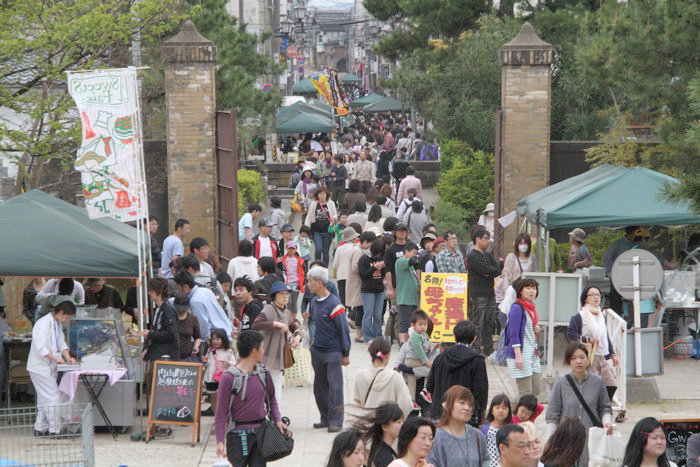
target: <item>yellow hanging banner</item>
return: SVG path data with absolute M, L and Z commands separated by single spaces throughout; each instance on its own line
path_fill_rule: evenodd
M 430 341 L 435 342 L 454 342 L 453 328 L 460 321 L 467 319 L 468 294 L 468 274 L 438 273 L 423 273 L 420 280 L 421 284 L 421 293 L 420 306 L 430 317 L 433 323 L 433 330 Z

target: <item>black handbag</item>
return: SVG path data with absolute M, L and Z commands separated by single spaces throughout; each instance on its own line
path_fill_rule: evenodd
M 262 458 L 267 462 L 274 461 L 288 456 L 292 453 L 294 445 L 294 440 L 291 432 L 287 430 L 284 434 L 281 432 L 272 418 L 270 407 L 269 394 L 265 385 L 265 397 L 267 414 L 266 418 L 261 424 L 257 432 L 257 444 L 258 450 Z

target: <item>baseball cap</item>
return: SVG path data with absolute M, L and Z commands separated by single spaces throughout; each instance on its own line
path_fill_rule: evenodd
M 408 230 L 408 229 L 407 225 L 403 222 L 399 222 L 395 224 L 394 231 L 403 230 Z
M 445 241 L 443 237 L 437 237 L 434 242 L 433 247 L 434 248 L 444 243 Z
M 275 224 L 271 219 L 265 218 L 259 221 L 259 227 L 264 227 L 262 226 L 271 227 L 275 225 Z
M 298 249 L 298 244 L 296 242 L 292 241 L 291 241 L 286 244 L 286 248 L 291 248 Z
M 184 311 L 188 309 L 190 305 L 190 299 L 188 294 L 179 294 L 175 295 L 174 300 L 174 307 L 176 311 Z
M 295 231 L 294 227 L 290 224 L 285 224 L 280 228 L 281 232 L 287 232 L 291 231 L 291 232 Z

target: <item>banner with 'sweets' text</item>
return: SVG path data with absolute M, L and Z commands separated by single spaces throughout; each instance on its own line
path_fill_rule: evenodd
M 141 142 L 140 113 L 137 72 L 134 68 L 68 72 L 68 89 L 77 106 L 82 122 L 82 143 L 77 153 L 75 168 L 81 172 L 82 190 L 89 218 L 112 217 L 123 222 L 139 219 L 145 212 L 141 207 L 145 182 L 142 170 L 143 151 Z
M 431 342 L 454 342 L 454 336 L 453 329 L 458 322 L 467 319 L 468 294 L 468 275 L 454 273 L 422 273 L 420 280 L 420 287 L 421 291 L 420 306 L 430 317 L 433 324 L 433 331 L 430 338 Z

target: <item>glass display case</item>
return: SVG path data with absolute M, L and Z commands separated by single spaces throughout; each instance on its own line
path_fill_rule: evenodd
M 128 379 L 133 373 L 132 357 L 120 311 L 112 308 L 99 309 L 95 307 L 79 307 L 75 317 L 68 322 L 68 345 L 72 354 L 76 357 L 81 369 L 103 369 L 126 368 Z

